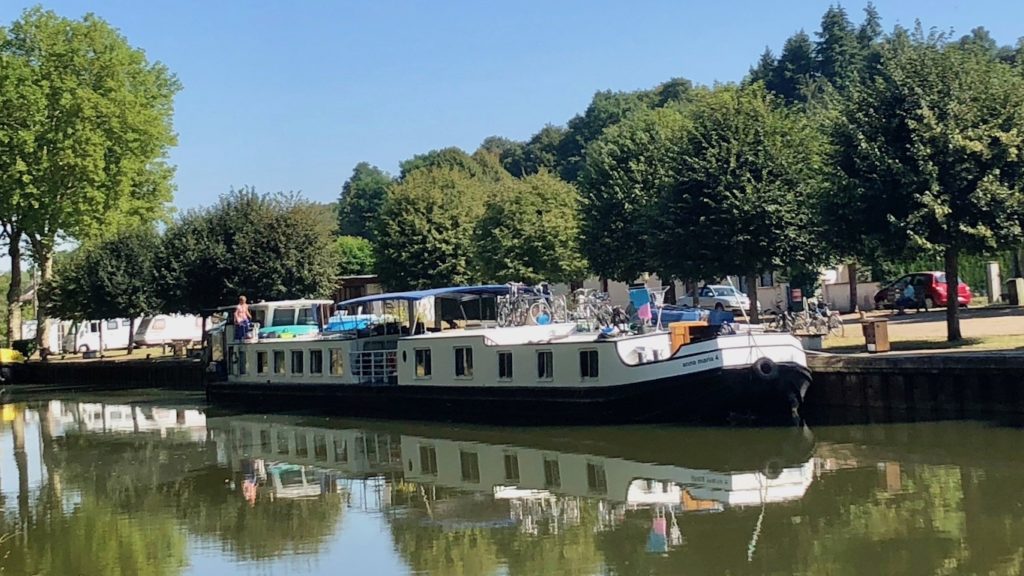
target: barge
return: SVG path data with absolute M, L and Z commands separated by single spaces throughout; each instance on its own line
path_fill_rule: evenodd
M 226 324 L 211 341 L 219 349 L 224 377 L 207 383 L 210 400 L 265 410 L 315 410 L 350 416 L 509 423 L 619 423 L 721 420 L 736 416 L 753 417 L 757 422 L 788 423 L 799 421 L 799 410 L 811 380 L 801 342 L 789 334 L 760 332 L 749 328 L 739 333 L 698 322 L 635 330 L 602 328 L 591 330 L 577 319 L 560 323 L 556 317 L 532 318 L 522 325 L 498 326 L 498 312 L 516 290 L 508 285 L 484 285 L 379 294 L 340 302 L 333 310 L 329 301 L 268 302 L 250 306 L 257 325 L 253 329 Z

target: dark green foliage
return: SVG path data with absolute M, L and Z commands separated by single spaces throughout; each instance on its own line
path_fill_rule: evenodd
M 481 157 L 473 157 L 457 147 L 450 147 L 442 149 L 430 151 L 424 154 L 417 155 L 400 163 L 400 180 L 406 180 L 412 172 L 425 169 L 448 169 L 460 171 L 470 176 L 494 180 L 498 180 L 508 176 L 499 165 L 487 160 L 481 161 Z
M 777 65 L 765 85 L 769 90 L 782 97 L 789 103 L 803 101 L 803 89 L 811 80 L 815 70 L 814 49 L 809 36 L 802 30 L 786 40 Z
M 562 147 L 562 143 L 566 136 L 566 128 L 551 125 L 547 125 L 527 141 L 521 150 L 502 157 L 502 163 L 508 172 L 514 176 L 519 177 L 535 174 L 544 169 L 556 172 L 560 165 L 559 152 Z
M 814 48 L 817 61 L 817 71 L 826 80 L 835 86 L 843 87 L 853 81 L 862 60 L 862 55 L 856 29 L 841 6 L 831 6 L 822 17 L 821 30 L 817 34 L 819 40 Z
M 834 122 L 835 162 L 842 174 L 841 187 L 826 199 L 826 211 L 837 224 L 862 233 L 867 245 L 885 249 L 888 257 L 911 258 L 925 254 L 945 254 L 947 276 L 956 277 L 959 254 L 989 252 L 1021 239 L 1024 214 L 1024 138 L 1018 128 L 1024 124 L 1024 77 L 983 50 L 946 45 L 943 36 L 925 36 L 919 30 L 912 36 L 895 37 L 884 47 L 878 76 L 870 83 L 851 93 Z M 955 305 L 948 310 L 948 339 L 960 339 Z
M 401 290 L 468 284 L 478 280 L 470 263 L 474 250 L 472 238 L 475 225 L 483 211 L 486 199 L 495 184 L 486 179 L 475 178 L 458 168 L 441 166 L 414 170 L 392 189 L 381 208 L 374 230 L 377 272 L 388 289 Z
M 605 129 L 621 121 L 634 113 L 648 108 L 650 104 L 650 94 L 643 92 L 621 92 L 603 91 L 595 94 L 590 104 L 584 113 L 569 120 L 567 127 L 567 132 L 559 150 L 560 164 L 559 170 L 563 179 L 569 182 L 575 182 L 585 167 L 585 155 L 588 145 L 599 137 Z
M 333 288 L 336 272 L 334 254 L 330 246 L 330 239 L 309 216 L 309 204 L 299 197 L 284 194 L 260 195 L 251 190 L 245 189 L 222 196 L 216 206 L 187 213 L 172 225 L 166 232 L 161 260 L 163 272 L 160 279 L 167 308 L 172 311 L 198 313 L 204 309 L 233 303 L 241 293 L 253 301 L 325 296 Z
M 500 283 L 518 281 L 534 284 L 544 281 L 567 284 L 585 279 L 587 263 L 580 253 L 578 210 L 579 196 L 573 186 L 546 172 L 505 183 L 489 201 L 484 212 L 475 229 L 476 264 L 483 281 Z
M 759 59 L 757 64 L 750 69 L 746 82 L 751 83 L 760 82 L 768 84 L 772 81 L 773 73 L 777 64 L 777 60 L 769 47 L 766 46 Z
M 656 212 L 654 250 L 663 257 L 665 272 L 677 277 L 687 277 L 695 267 L 707 277 L 741 274 L 748 277 L 801 264 L 813 264 L 817 234 L 813 208 L 823 167 L 820 154 L 824 141 L 803 115 L 785 108 L 781 101 L 771 97 L 759 83 L 745 88 L 722 86 L 697 97 L 688 112 L 690 124 L 683 143 L 677 183 L 662 193 Z
M 334 240 L 333 247 L 337 264 L 337 274 L 341 276 L 362 275 L 373 274 L 375 265 L 372 244 L 364 238 L 356 236 L 340 236 Z
M 667 108 L 642 112 L 609 129 L 589 147 L 585 172 L 580 181 L 582 247 L 593 271 L 602 277 L 630 283 L 643 273 L 653 271 L 651 236 L 658 225 L 651 208 L 660 193 L 678 182 L 678 166 L 687 122 L 683 112 Z
M 360 162 L 353 170 L 352 176 L 344 183 L 338 203 L 338 223 L 337 230 L 339 234 L 371 239 L 373 224 L 393 179 L 385 172 L 365 162 Z

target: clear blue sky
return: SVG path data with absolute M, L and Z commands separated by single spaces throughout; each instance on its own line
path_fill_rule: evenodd
M 178 168 L 176 204 L 180 209 L 206 204 L 233 186 L 251 185 L 262 191 L 299 190 L 313 200 L 332 201 L 357 162 L 365 160 L 394 173 L 399 161 L 430 149 L 454 145 L 471 151 L 489 134 L 525 139 L 548 123 L 561 124 L 585 108 L 594 91 L 643 89 L 680 75 L 699 83 L 740 80 L 767 44 L 777 53 L 786 37 L 801 28 L 813 33 L 829 3 L 791 0 L 759 1 L 521 1 L 501 4 L 477 1 L 413 1 L 145 0 L 53 0 L 42 4 L 69 18 L 93 11 L 121 30 L 131 43 L 169 66 L 185 85 L 176 102 L 175 127 L 181 139 L 171 158 Z M 897 23 L 909 26 L 919 17 L 925 26 L 964 32 L 983 24 L 1002 45 L 1024 36 L 1024 2 L 1011 0 L 880 0 L 876 3 L 887 30 Z M 0 22 L 9 22 L 35 1 L 1 0 Z M 864 1 L 843 3 L 855 22 L 860 22 Z

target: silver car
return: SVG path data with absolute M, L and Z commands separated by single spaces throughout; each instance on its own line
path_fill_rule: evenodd
M 721 285 L 706 285 L 699 290 L 699 303 L 701 308 L 724 310 L 740 313 L 749 310 L 750 301 L 747 295 L 740 292 L 731 286 Z M 693 302 L 693 292 L 687 294 L 680 303 L 684 306 L 691 306 Z

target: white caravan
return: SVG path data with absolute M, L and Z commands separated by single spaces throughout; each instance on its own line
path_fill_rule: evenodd
M 61 344 L 65 339 L 67 334 L 72 328 L 72 323 L 69 321 L 64 321 L 56 319 L 49 319 L 47 322 L 50 328 L 48 335 L 48 339 L 47 346 L 51 353 L 59 353 L 63 352 Z M 32 340 L 36 338 L 38 322 L 35 320 L 22 321 L 22 339 Z
M 155 346 L 177 341 L 187 340 L 197 342 L 202 341 L 202 318 L 194 315 L 161 315 L 143 318 L 139 324 L 134 336 L 135 344 L 141 346 Z
M 81 353 L 100 350 L 100 338 L 102 330 L 102 350 L 123 349 L 128 347 L 130 339 L 130 319 L 125 318 L 121 319 L 97 320 L 83 321 L 72 327 L 71 331 L 66 336 L 64 342 L 64 351 L 71 353 Z

